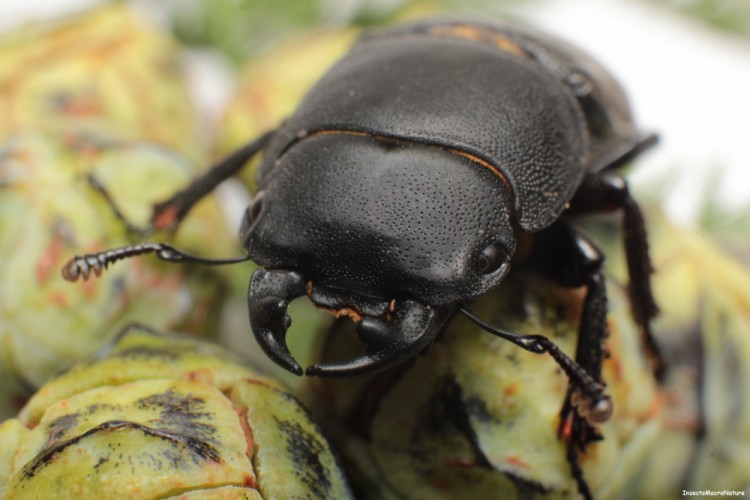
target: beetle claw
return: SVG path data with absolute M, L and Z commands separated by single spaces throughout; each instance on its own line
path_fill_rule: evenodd
M 581 417 L 587 421 L 589 425 L 594 426 L 605 422 L 610 419 L 613 413 L 614 409 L 611 399 L 608 395 L 602 395 L 596 398 L 587 397 L 582 395 L 578 390 L 572 393 L 570 400 L 571 405 Z
M 448 317 L 450 309 L 436 309 L 412 300 L 405 300 L 400 303 L 390 322 L 380 318 L 369 316 L 364 317 L 357 325 L 358 335 L 366 347 L 364 355 L 344 363 L 318 364 L 307 368 L 306 374 L 310 376 L 348 376 L 376 372 L 387 368 L 414 356 L 424 350 L 434 339 Z
M 251 279 L 248 300 L 251 328 L 261 348 L 272 360 L 289 371 L 298 375 L 303 375 L 303 369 L 293 358 L 286 344 L 286 333 L 291 324 L 291 317 L 286 313 L 289 302 L 305 293 L 305 280 L 300 274 L 290 271 L 286 271 L 258 269 L 253 274 Z

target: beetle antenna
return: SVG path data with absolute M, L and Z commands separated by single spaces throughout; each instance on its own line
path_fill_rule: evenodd
M 542 335 L 525 335 L 513 333 L 493 326 L 486 323 L 477 316 L 464 304 L 460 304 L 458 308 L 468 319 L 486 331 L 512 343 L 530 352 L 541 354 L 547 353 L 553 358 L 570 379 L 574 386 L 578 387 L 585 401 L 579 411 L 591 423 L 603 423 L 609 419 L 613 410 L 611 399 L 604 391 L 604 386 L 598 382 L 585 370 L 571 358 L 561 351 L 559 347 L 546 337 Z
M 166 262 L 197 263 L 205 265 L 224 265 L 244 262 L 250 260 L 249 255 L 234 258 L 218 259 L 209 259 L 193 255 L 180 251 L 165 243 L 144 243 L 136 245 L 127 246 L 94 253 L 76 256 L 71 259 L 62 267 L 61 272 L 63 278 L 68 281 L 75 282 L 81 277 L 87 281 L 92 272 L 98 277 L 111 264 L 120 260 L 151 253 L 155 253 L 158 258 Z

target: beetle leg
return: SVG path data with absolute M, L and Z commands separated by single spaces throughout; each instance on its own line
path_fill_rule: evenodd
M 159 230 L 164 229 L 174 231 L 193 206 L 221 183 L 237 173 L 246 165 L 248 161 L 266 146 L 275 131 L 270 131 L 235 151 L 205 172 L 191 181 L 185 188 L 165 200 L 154 205 L 151 220 L 152 227 Z
M 582 497 L 586 500 L 593 500 L 593 495 L 589 486 L 583 474 L 583 471 L 580 464 L 580 459 L 574 445 L 569 442 L 566 448 L 566 458 L 571 469 L 572 475 L 577 484 L 578 490 Z
M 602 363 L 607 354 L 603 342 L 608 335 L 607 318 L 607 300 L 604 280 L 601 272 L 586 278 L 586 292 L 576 348 L 576 362 L 601 384 Z M 598 422 L 590 417 L 597 414 L 596 406 L 581 398 L 579 389 L 570 385 L 560 413 L 560 421 L 557 434 L 567 443 L 569 463 L 581 491 L 585 482 L 577 464 L 577 450 L 585 452 L 588 444 L 603 439 L 594 424 Z
M 126 217 L 105 186 L 95 174 L 89 173 L 86 178 L 90 186 L 99 193 L 110 207 L 114 215 L 124 226 L 129 233 L 131 233 L 142 236 L 147 236 L 153 233 L 153 227 L 141 227 L 133 223 Z
M 603 362 L 606 356 L 605 341 L 609 333 L 607 321 L 607 300 L 604 276 L 602 271 L 604 256 L 594 243 L 564 221 L 559 221 L 548 228 L 534 235 L 534 243 L 528 263 L 554 281 L 565 287 L 586 287 L 586 291 L 578 334 L 575 360 L 578 366 L 585 371 L 598 383 L 604 385 L 601 375 Z M 602 420 L 597 419 L 597 404 L 587 399 L 580 389 L 570 384 L 560 415 L 558 435 L 566 442 L 568 461 L 580 491 L 585 495 L 590 492 L 579 465 L 578 452 L 584 452 L 589 443 L 603 439 L 594 425 Z
M 92 187 L 103 196 L 116 218 L 121 221 L 129 232 L 143 236 L 151 235 L 155 230 L 165 229 L 174 232 L 182 220 L 197 202 L 207 195 L 221 183 L 240 171 L 254 155 L 258 153 L 268 142 L 274 131 L 270 131 L 248 144 L 240 148 L 199 176 L 192 180 L 190 184 L 167 199 L 154 205 L 149 226 L 145 227 L 138 226 L 129 221 L 102 182 L 93 174 L 87 175 L 87 180 Z
M 608 170 L 603 172 L 588 175 L 585 179 L 571 203 L 571 209 L 575 211 L 603 211 L 621 208 L 623 214 L 624 244 L 629 277 L 628 290 L 633 316 L 640 327 L 646 348 L 652 361 L 657 378 L 662 378 L 664 371 L 663 357 L 651 330 L 651 321 L 658 313 L 658 307 L 655 302 L 651 286 L 651 275 L 654 271 L 650 258 L 645 223 L 641 210 L 631 195 L 626 180 L 616 171 Z
M 593 242 L 564 221 L 558 221 L 547 229 L 535 234 L 533 247 L 525 264 L 540 272 L 562 286 L 571 288 L 586 287 L 586 294 L 584 302 L 577 343 L 575 361 L 584 370 L 598 383 L 602 384 L 601 372 L 603 360 L 606 356 L 604 343 L 608 335 L 607 312 L 607 301 L 604 277 L 602 271 L 604 256 Z M 581 402 L 585 405 L 586 401 L 574 400 L 571 392 L 571 406 L 578 406 L 581 414 Z
M 306 290 L 306 284 L 302 275 L 294 271 L 258 269 L 252 273 L 248 295 L 248 306 L 251 328 L 261 348 L 273 361 L 289 371 L 298 375 L 302 375 L 303 371 L 299 364 L 293 358 L 286 344 L 285 338 L 287 331 L 291 324 L 291 319 L 287 313 L 288 304 L 294 299 L 305 294 Z
M 345 376 L 369 373 L 385 369 L 420 353 L 430 345 L 449 316 L 452 308 L 434 308 L 409 299 L 399 302 L 390 321 L 366 315 L 357 325 L 357 331 L 360 338 L 365 345 L 365 354 L 351 361 L 334 364 L 315 365 L 308 368 L 306 374 L 312 376 Z
M 612 413 L 612 407 L 611 398 L 604 392 L 604 384 L 596 380 L 580 365 L 571 359 L 547 338 L 541 335 L 524 335 L 512 333 L 487 324 L 469 310 L 466 305 L 460 305 L 459 310 L 470 320 L 486 331 L 506 340 L 530 352 L 538 354 L 549 354 L 569 378 L 572 387 L 576 388 L 576 407 L 581 416 L 592 424 L 601 423 L 609 419 Z M 572 393 L 568 392 L 568 398 L 572 398 Z

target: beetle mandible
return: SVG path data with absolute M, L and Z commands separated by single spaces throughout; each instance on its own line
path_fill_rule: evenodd
M 651 266 L 643 217 L 618 169 L 655 143 L 656 136 L 636 129 L 625 94 L 615 80 L 599 63 L 570 45 L 525 27 L 466 21 L 425 21 L 366 35 L 308 93 L 294 114 L 281 126 L 241 148 L 171 198 L 154 206 L 152 227 L 175 229 L 193 205 L 263 150 L 263 159 L 258 172 L 258 191 L 245 214 L 239 236 L 248 255 L 237 259 L 213 260 L 187 255 L 166 244 L 144 244 L 75 257 L 62 269 L 65 279 L 86 278 L 122 258 L 154 251 L 163 260 L 215 264 L 251 260 L 262 267 L 252 274 L 248 298 L 251 328 L 268 357 L 297 375 L 334 376 L 365 373 L 386 368 L 426 350 L 454 311 L 460 311 L 487 330 L 533 352 L 550 353 L 572 380 L 563 417 L 578 419 L 577 445 L 584 447 L 594 433 L 582 430 L 608 419 L 613 409 L 601 378 L 606 328 L 606 298 L 602 270 L 604 258 L 594 243 L 569 224 L 568 214 L 622 210 L 632 310 L 658 372 L 662 365 L 649 325 L 657 310 L 650 287 Z M 465 305 L 499 284 L 509 270 L 511 261 L 537 270 L 566 287 L 587 287 L 575 362 L 543 336 L 513 334 L 485 325 Z M 290 319 L 286 313 L 288 302 L 303 295 L 321 308 L 352 317 L 366 349 L 362 357 L 343 363 L 314 365 L 303 371 L 284 343 Z

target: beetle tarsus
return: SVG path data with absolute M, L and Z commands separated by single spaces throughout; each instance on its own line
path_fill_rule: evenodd
M 577 410 L 575 411 L 591 425 L 602 424 L 611 418 L 613 411 L 613 406 L 610 396 L 604 395 L 596 400 L 588 398 L 578 391 L 573 391 L 571 398 L 571 406 Z
M 566 457 L 571 470 L 571 474 L 576 483 L 579 492 L 584 500 L 593 500 L 593 495 L 587 481 L 584 476 L 577 450 L 575 442 L 568 442 L 566 448 Z

